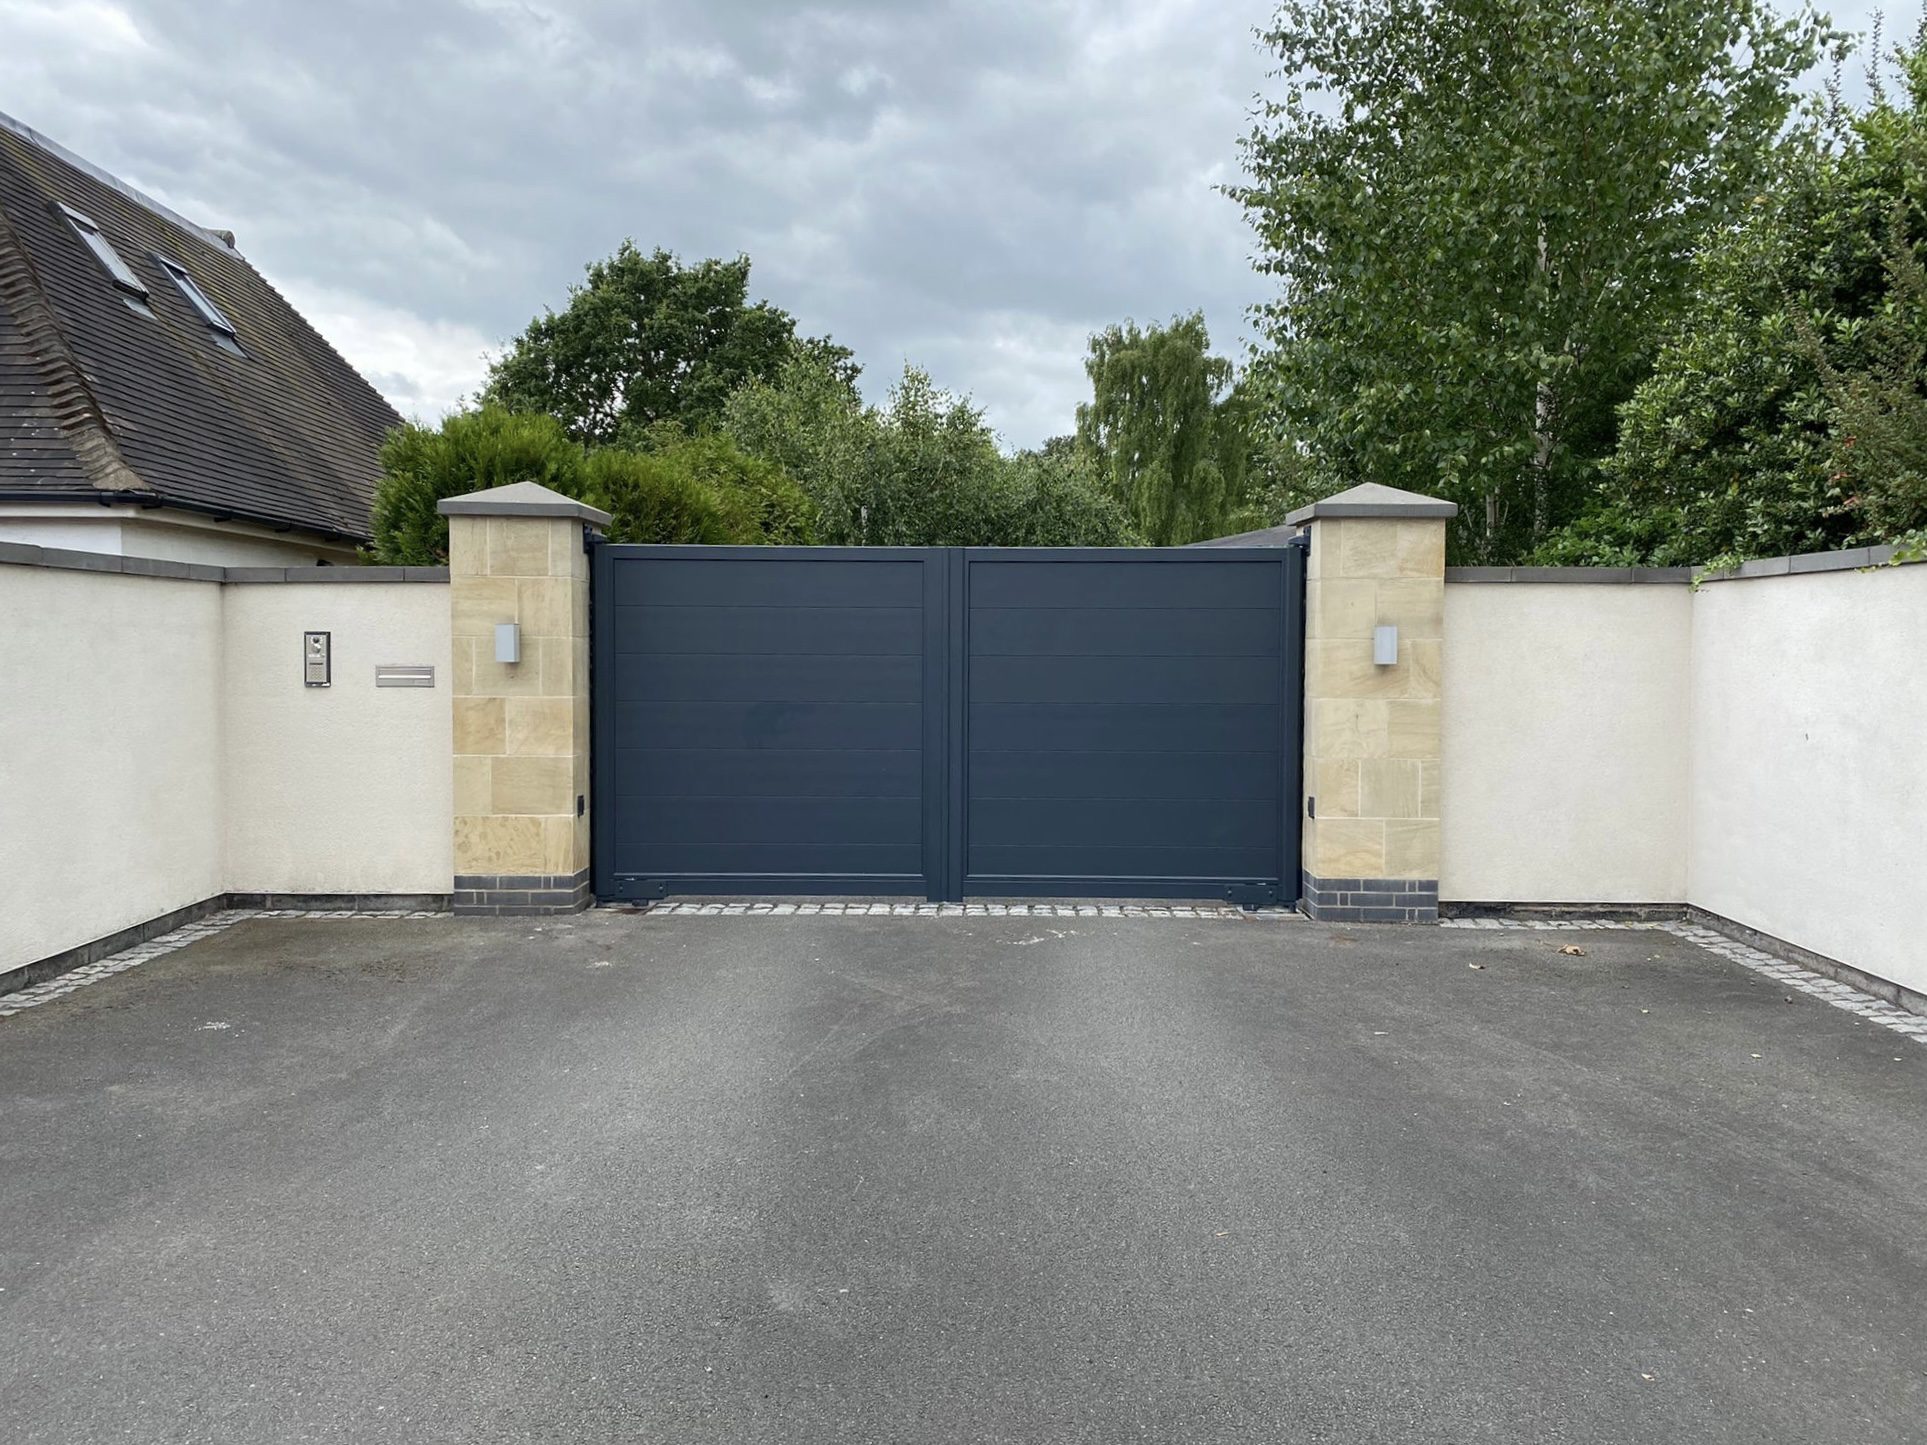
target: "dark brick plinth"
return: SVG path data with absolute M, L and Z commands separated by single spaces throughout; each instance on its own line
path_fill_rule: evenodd
M 586 869 L 574 875 L 462 875 L 455 877 L 451 911 L 458 915 L 530 915 L 568 913 L 583 910 L 592 902 L 590 874 Z
M 1301 911 L 1314 921 L 1354 923 L 1436 923 L 1438 919 L 1438 885 L 1436 880 L 1339 878 L 1322 880 L 1307 872 L 1302 875 Z

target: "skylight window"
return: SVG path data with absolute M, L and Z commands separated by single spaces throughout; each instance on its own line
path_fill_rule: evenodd
M 156 259 L 195 309 L 209 325 L 217 331 L 232 338 L 235 334 L 235 328 L 213 302 L 201 289 L 184 267 L 164 256 L 157 255 Z
M 118 254 L 97 225 L 89 216 L 63 204 L 60 209 L 91 251 L 107 271 L 120 289 L 144 301 L 148 296 L 148 288 Z
M 238 352 L 237 334 L 233 325 L 213 301 L 206 294 L 182 265 L 159 253 L 154 253 L 154 258 L 202 318 L 215 333 L 215 340 L 226 349 Z

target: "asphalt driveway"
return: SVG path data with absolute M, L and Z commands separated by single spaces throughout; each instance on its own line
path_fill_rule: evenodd
M 258 920 L 0 1023 L 0 1418 L 23 1441 L 1724 1441 L 1877 1442 L 1927 1439 L 1927 1050 L 1658 933 L 1560 935 L 1116 918 L 644 918 L 603 912 L 560 922 Z

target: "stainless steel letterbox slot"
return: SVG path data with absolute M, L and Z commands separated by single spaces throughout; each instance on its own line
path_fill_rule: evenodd
M 381 687 L 434 687 L 434 668 L 428 665 L 383 664 L 376 667 L 376 686 Z

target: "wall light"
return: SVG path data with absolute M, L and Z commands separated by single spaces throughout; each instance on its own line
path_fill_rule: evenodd
M 1396 664 L 1398 655 L 1398 633 L 1396 625 L 1379 625 L 1374 628 L 1373 639 L 1373 658 L 1374 664 L 1383 666 Z
M 512 622 L 495 624 L 495 660 L 499 663 L 513 664 L 519 662 L 519 624 Z

